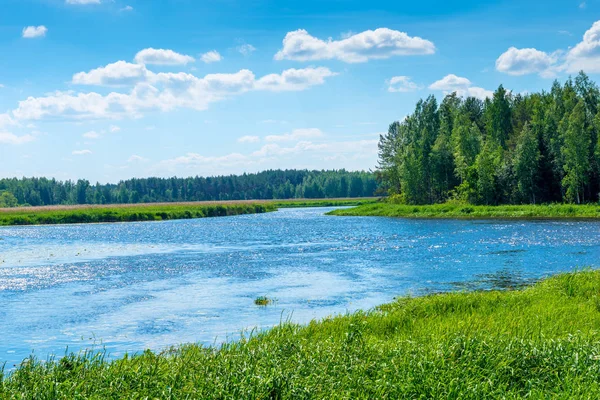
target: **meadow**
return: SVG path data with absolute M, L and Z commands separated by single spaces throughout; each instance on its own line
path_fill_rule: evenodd
M 600 271 L 585 270 L 554 276 L 520 290 L 466 292 L 437 294 L 414 298 L 404 297 L 370 311 L 332 317 L 303 326 L 285 322 L 267 331 L 243 335 L 239 339 L 217 347 L 208 347 L 192 344 L 170 349 L 158 354 L 150 351 L 110 361 L 103 352 L 74 355 L 46 362 L 31 358 L 0 378 L 0 398 L 155 398 L 170 399 L 193 398 L 304 398 L 439 398 L 462 399 L 501 398 L 600 398 Z
M 375 202 L 375 198 L 347 198 L 342 199 L 322 199 L 262 200 L 224 201 L 165 203 L 128 204 L 104 205 L 74 205 L 6 208 L 0 209 L 0 225 L 28 225 L 115 222 L 154 221 L 211 217 L 270 212 L 282 207 L 355 206 Z
M 459 203 L 449 203 L 429 205 L 414 205 L 396 204 L 384 202 L 365 204 L 354 208 L 335 210 L 329 213 L 330 215 L 345 216 L 370 216 L 416 218 L 447 218 L 476 219 L 480 218 L 489 219 L 538 219 L 593 219 L 600 218 L 600 204 L 587 204 L 583 205 L 565 204 L 530 205 L 517 205 L 481 206 Z

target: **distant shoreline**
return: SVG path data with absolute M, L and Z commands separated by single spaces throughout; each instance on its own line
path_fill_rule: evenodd
M 378 198 L 337 198 L 335 199 L 306 199 L 272 200 L 242 200 L 220 201 L 164 203 L 116 204 L 106 205 L 70 205 L 8 208 L 0 208 L 0 226 L 41 225 L 122 222 L 156 221 L 226 216 L 260 213 L 275 211 L 279 208 L 304 207 L 353 206 L 376 202 Z

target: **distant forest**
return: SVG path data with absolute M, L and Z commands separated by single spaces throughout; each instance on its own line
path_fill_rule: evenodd
M 320 198 L 367 197 L 374 195 L 378 187 L 375 174 L 371 172 L 350 172 L 343 170 L 321 171 L 295 170 L 269 170 L 259 173 L 211 177 L 129 179 L 115 184 L 90 184 L 88 180 L 68 181 L 42 178 L 0 179 L 0 207 L 82 204 L 103 204 L 221 200 Z
M 400 202 L 411 204 L 433 204 L 453 199 L 486 205 L 560 202 L 581 203 L 598 201 L 600 189 L 600 93 L 597 85 L 581 72 L 574 80 L 570 78 L 562 85 L 555 80 L 549 92 L 525 94 L 511 93 L 500 86 L 490 98 L 483 101 L 473 97 L 461 98 L 455 93 L 447 95 L 439 106 L 434 96 L 418 102 L 414 113 L 399 122 L 391 123 L 387 134 L 380 136 L 378 169 L 382 180 L 382 188 Z

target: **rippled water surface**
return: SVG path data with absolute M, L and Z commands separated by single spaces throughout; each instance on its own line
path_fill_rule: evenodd
M 45 360 L 50 354 L 63 355 L 67 347 L 72 351 L 93 346 L 106 348 L 112 356 L 187 342 L 213 343 L 236 338 L 243 328 L 269 327 L 286 318 L 300 322 L 388 302 L 397 295 L 471 287 L 516 286 L 521 282 L 581 266 L 598 266 L 600 253 L 600 222 L 413 220 L 365 217 L 332 217 L 324 215 L 330 208 L 311 209 L 287 209 L 267 214 L 217 218 L 143 223 L 46 226 L 0 228 L 0 365 L 6 362 L 8 369 L 32 353 Z M 272 307 L 256 307 L 252 301 L 261 294 L 278 299 Z

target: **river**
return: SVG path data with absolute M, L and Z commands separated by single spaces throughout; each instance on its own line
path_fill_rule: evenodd
M 402 295 L 418 295 L 438 291 L 476 288 L 511 287 L 558 272 L 585 266 L 600 266 L 600 223 L 592 221 L 513 221 L 417 220 L 370 217 L 335 217 L 323 215 L 331 208 L 281 209 L 273 213 L 190 220 L 112 224 L 6 227 L 0 229 L 0 365 L 6 363 L 7 371 L 31 354 L 45 361 L 51 354 L 62 356 L 66 350 L 104 349 L 113 357 L 146 349 L 160 350 L 179 343 L 196 342 L 211 344 L 239 338 L 243 329 L 267 328 L 287 319 L 302 323 L 318 318 L 359 309 L 368 309 Z M 254 306 L 254 299 L 262 295 L 277 299 L 274 304 L 266 307 Z

